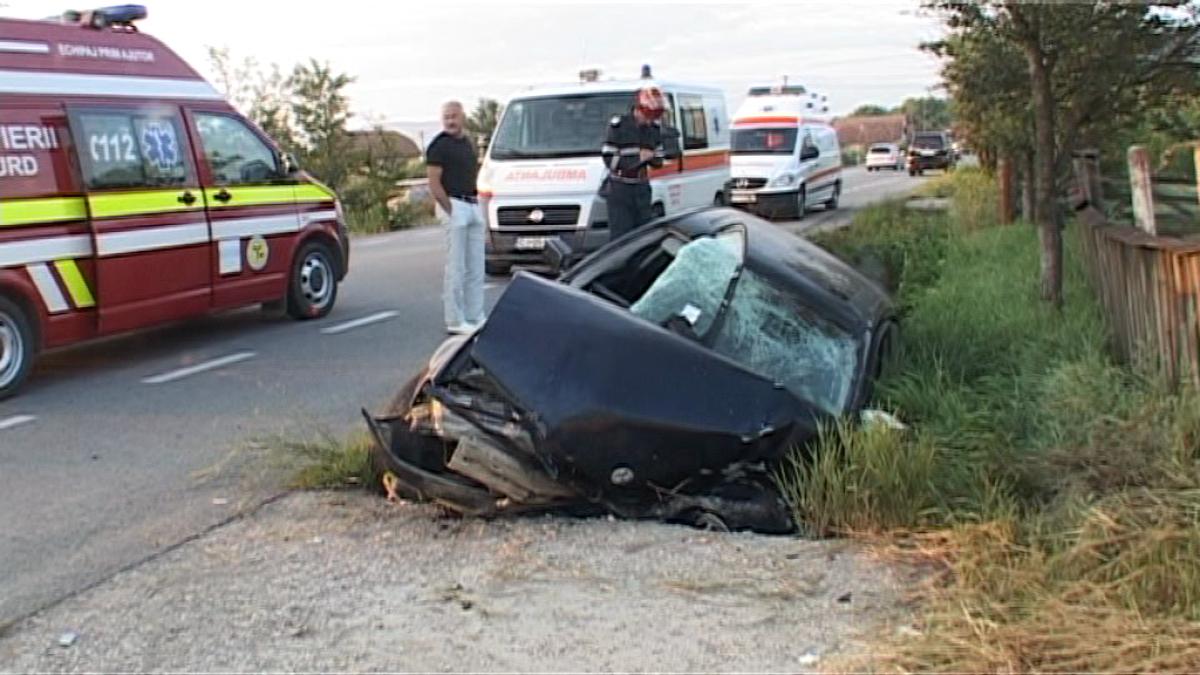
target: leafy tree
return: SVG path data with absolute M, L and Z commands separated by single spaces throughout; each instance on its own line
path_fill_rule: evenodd
M 952 119 L 951 115 L 950 102 L 944 98 L 930 97 L 908 98 L 892 112 L 902 113 L 912 120 L 916 130 L 944 130 L 950 128 Z
M 1095 145 L 1116 130 L 1129 126 L 1141 108 L 1152 107 L 1173 92 L 1195 87 L 1194 60 L 1198 54 L 1196 6 L 1181 0 L 1153 3 L 1120 3 L 1103 0 L 1069 3 L 1027 3 L 1016 0 L 932 0 L 926 3 L 943 14 L 949 31 L 947 57 L 959 61 L 958 85 L 979 77 L 979 87 L 964 87 L 955 96 L 961 106 L 985 106 L 989 95 L 1004 99 L 1004 108 L 990 124 L 980 126 L 975 131 L 996 133 L 985 142 L 1001 145 L 1023 129 L 1031 129 L 1035 191 L 1032 216 L 1039 229 L 1041 245 L 1041 292 L 1043 299 L 1060 305 L 1062 301 L 1062 238 L 1056 199 L 1062 179 L 1067 175 L 1072 151 L 1084 145 Z M 1012 67 L 1022 62 L 1027 76 L 1029 106 L 1024 112 L 1008 97 L 1018 95 Z M 1003 59 L 994 62 L 980 57 L 979 51 L 989 50 Z M 997 66 L 1003 69 L 1002 77 L 994 77 Z
M 498 101 L 488 98 L 481 98 L 474 109 L 467 117 L 465 126 L 468 133 L 481 143 L 490 141 L 498 124 L 503 108 Z
M 890 114 L 892 111 L 882 106 L 874 104 L 867 104 L 857 107 L 851 114 L 851 116 L 882 116 Z
M 347 127 L 351 114 L 345 89 L 355 80 L 348 75 L 334 72 L 328 63 L 320 63 L 314 59 L 305 64 L 296 65 L 285 85 L 291 94 L 291 115 L 294 120 L 302 164 L 310 171 L 335 187 L 343 184 L 353 168 L 353 159 L 347 151 L 349 144 Z

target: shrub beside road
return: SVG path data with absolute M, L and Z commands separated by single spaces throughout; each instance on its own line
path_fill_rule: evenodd
M 948 213 L 914 212 L 897 203 L 867 209 L 850 229 L 822 236 L 823 243 L 850 260 L 882 272 L 904 309 L 903 338 L 877 393 L 881 404 L 912 426 L 905 432 L 841 427 L 827 431 L 810 464 L 800 459 L 781 475 L 799 519 L 814 534 L 848 533 L 878 537 L 885 548 L 927 566 L 933 574 L 921 593 L 929 608 L 921 636 L 898 642 L 884 660 L 909 671 L 1195 671 L 1200 665 L 1200 520 L 1200 400 L 1193 391 L 1172 391 L 1113 362 L 1106 347 L 1106 328 L 1073 249 L 1068 248 L 1063 310 L 1038 301 L 1037 232 L 1027 223 L 998 227 L 985 216 L 995 213 L 994 181 L 974 171 L 961 171 L 930 187 L 954 200 Z

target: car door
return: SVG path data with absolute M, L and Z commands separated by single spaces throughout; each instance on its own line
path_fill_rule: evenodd
M 146 102 L 138 105 L 73 107 L 69 109 L 70 124 L 81 167 L 95 251 L 95 292 L 99 333 L 120 332 L 207 312 L 211 308 L 209 229 L 196 170 L 179 108 Z
M 301 225 L 296 198 L 297 179 L 287 175 L 280 155 L 269 141 L 237 114 L 227 109 L 198 106 L 188 108 L 188 118 L 195 135 L 200 163 L 200 174 L 213 234 L 211 275 L 214 307 L 231 307 L 279 299 L 285 296 L 290 266 Z
M 821 182 L 820 170 L 821 164 L 821 153 L 813 134 L 813 130 L 809 127 L 801 127 L 798 153 L 799 173 L 804 179 L 806 195 L 806 203 L 811 205 L 819 202 Z M 815 151 L 818 155 L 805 159 L 806 154 Z
M 706 171 L 712 168 L 709 146 L 709 122 L 702 95 L 697 94 L 681 94 L 679 97 L 682 158 L 682 201 L 687 209 L 711 204 L 717 191 L 708 189 L 705 178 Z

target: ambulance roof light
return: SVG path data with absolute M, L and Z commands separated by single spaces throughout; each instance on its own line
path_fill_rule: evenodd
M 63 21 L 70 23 L 79 23 L 95 29 L 101 29 L 112 26 L 118 26 L 135 30 L 134 22 L 147 18 L 148 12 L 144 5 L 127 4 L 100 8 L 83 12 L 71 10 L 63 13 Z

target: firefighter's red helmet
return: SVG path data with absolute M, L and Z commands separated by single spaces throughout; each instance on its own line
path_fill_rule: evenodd
M 656 86 L 651 85 L 642 88 L 637 92 L 635 107 L 642 115 L 651 120 L 658 120 L 663 116 L 665 109 L 665 101 L 662 91 Z

